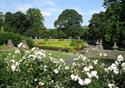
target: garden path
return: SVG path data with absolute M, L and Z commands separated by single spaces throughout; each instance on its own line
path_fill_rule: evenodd
M 124 58 L 125 60 L 125 51 L 111 50 L 99 49 L 98 46 L 87 45 L 89 46 L 83 50 L 79 51 L 80 52 L 70 57 L 68 58 L 70 59 L 65 60 L 66 64 L 70 64 L 73 63 L 73 59 L 75 58 L 80 54 L 82 54 L 86 56 L 87 57 L 100 57 L 108 59 L 117 59 L 117 58 L 118 55 L 122 55 Z

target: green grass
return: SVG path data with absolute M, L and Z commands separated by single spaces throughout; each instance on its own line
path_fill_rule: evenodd
M 74 53 L 69 53 L 58 51 L 53 51 L 47 50 L 47 52 L 46 50 L 47 54 L 52 54 L 52 57 L 59 58 L 66 59 L 70 58 L 73 54 Z
M 59 39 L 48 39 L 48 40 L 44 40 L 44 39 L 36 39 L 34 40 L 34 45 L 40 48 L 43 48 L 43 49 L 50 49 L 50 50 L 62 50 L 62 51 L 66 51 L 67 50 L 68 52 L 76 52 L 77 49 L 83 48 L 83 46 L 85 46 L 85 43 L 83 42 L 83 43 L 77 43 L 77 45 L 76 46 L 71 46 L 70 44 L 71 44 L 72 40 L 62 40 L 61 42 Z M 78 48 L 76 49 L 76 48 Z M 77 46 L 78 45 L 78 46 Z
M 33 40 L 36 42 L 33 44 L 37 45 L 37 44 L 41 46 L 48 46 L 55 47 L 55 46 L 59 48 L 71 47 L 70 46 L 71 41 L 69 40 L 60 41 L 57 39 L 51 39 L 47 40 L 39 39 L 36 40 L 37 39 Z

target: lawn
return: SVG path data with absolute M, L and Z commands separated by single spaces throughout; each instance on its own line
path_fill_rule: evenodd
M 84 41 L 82 40 L 76 40 L 75 44 L 73 45 L 71 45 L 72 41 L 73 40 L 66 40 L 52 39 L 45 40 L 43 39 L 35 39 L 34 42 L 35 42 L 34 45 L 40 48 L 53 50 L 57 50 L 66 51 L 73 52 L 85 47 L 85 42 L 80 42 L 79 44 L 79 41 Z
M 71 40 L 68 40 L 60 41 L 57 39 L 51 39 L 47 40 L 41 39 L 35 39 L 34 42 L 35 40 L 35 45 L 39 44 L 37 45 L 42 46 L 48 46 L 61 48 L 70 47 Z
M 69 59 L 73 54 L 74 53 L 68 53 L 59 51 L 55 51 L 47 50 L 47 52 L 46 50 L 47 54 L 51 54 L 52 57 L 65 59 Z

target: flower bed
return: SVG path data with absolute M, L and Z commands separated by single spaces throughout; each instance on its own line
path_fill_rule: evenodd
M 95 59 L 90 59 L 82 55 L 81 55 L 74 59 L 74 62 L 70 65 L 65 64 L 65 62 L 61 59 L 52 57 L 51 54 L 48 55 L 47 56 L 45 51 L 38 48 L 35 48 L 29 49 L 22 43 L 21 43 L 18 45 L 19 49 L 15 51 L 15 54 L 11 54 L 9 53 L 6 57 L 2 58 L 0 56 L 0 88 L 125 88 L 125 63 L 123 58 L 120 54 L 115 62 L 109 65 L 102 63 L 99 59 L 93 58 Z M 20 60 L 16 60 L 16 56 L 14 55 L 18 55 L 20 56 Z

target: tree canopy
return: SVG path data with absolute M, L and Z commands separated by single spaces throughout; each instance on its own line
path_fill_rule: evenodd
M 26 14 L 25 14 L 20 11 L 16 12 L 17 13 L 6 12 L 5 17 L 4 26 L 4 30 L 8 32 L 12 32 L 25 35 L 28 36 L 40 36 L 40 34 L 44 29 L 45 31 L 45 27 L 43 23 L 44 19 L 39 9 L 33 8 L 31 8 L 27 10 Z
M 106 31 L 105 28 L 106 25 L 104 21 L 105 21 L 105 12 L 99 12 L 101 13 L 97 13 L 93 14 L 93 15 L 90 21 L 89 28 L 88 33 L 89 31 L 89 36 L 90 36 L 96 39 L 100 39 L 103 38 L 105 33 L 104 32 Z
M 106 11 L 103 13 L 100 12 L 99 14 L 94 14 L 91 19 L 90 21 L 89 28 L 89 34 L 93 37 L 97 39 L 101 39 L 101 38 L 103 39 L 103 43 L 106 43 L 104 42 L 109 43 L 106 45 L 109 45 L 113 46 L 114 42 L 117 42 L 117 45 L 120 47 L 125 47 L 125 28 L 124 30 L 125 26 L 125 0 L 104 0 L 104 7 L 106 7 Z
M 65 33 L 66 33 L 67 37 L 71 37 L 69 36 L 74 37 L 80 36 L 79 35 L 79 30 L 81 26 L 82 21 L 83 23 L 82 16 L 83 15 L 81 15 L 76 11 L 73 9 L 67 9 L 65 10 L 61 13 L 56 21 L 55 20 L 54 26 L 61 30 Z
M 40 32 L 41 34 L 42 30 L 46 29 L 45 28 L 43 23 L 44 19 L 39 9 L 31 8 L 29 9 L 28 10 L 26 15 L 27 15 L 28 22 L 29 20 L 29 25 L 30 25 L 25 34 L 31 36 L 40 36 Z

